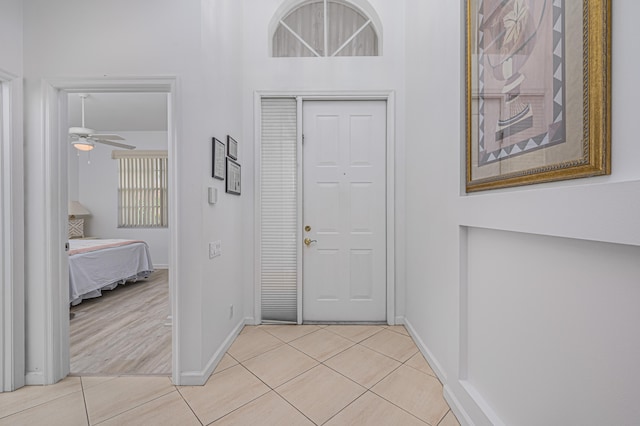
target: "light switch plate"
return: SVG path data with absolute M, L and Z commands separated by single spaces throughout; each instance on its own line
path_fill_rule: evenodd
M 212 187 L 208 187 L 208 203 L 213 205 L 217 203 L 217 188 Z
M 217 240 L 210 244 L 213 244 L 213 257 L 216 257 L 221 255 L 221 240 Z

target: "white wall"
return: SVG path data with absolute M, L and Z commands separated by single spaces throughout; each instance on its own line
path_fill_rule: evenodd
M 202 266 L 202 311 L 198 319 L 203 325 L 201 336 L 203 358 L 207 359 L 220 348 L 220 342 L 227 337 L 231 328 L 244 320 L 243 289 L 242 285 L 244 260 L 249 249 L 244 244 L 242 236 L 247 225 L 244 221 L 245 202 L 252 196 L 245 185 L 249 178 L 248 170 L 243 161 L 245 157 L 244 140 L 238 135 L 242 135 L 242 57 L 239 53 L 242 49 L 242 17 L 243 3 L 236 0 L 203 0 L 202 5 L 202 66 L 205 71 L 201 89 L 206 100 L 198 118 L 204 128 L 206 136 L 198 141 L 204 151 L 200 160 L 203 164 L 198 199 L 202 201 L 201 206 L 202 224 L 193 226 L 203 244 L 200 249 Z M 239 141 L 239 158 L 242 165 L 242 196 L 226 194 L 224 181 L 211 178 L 212 136 L 225 141 L 227 133 Z M 212 261 L 208 259 L 208 241 L 222 240 L 222 256 Z M 218 203 L 214 205 L 207 204 L 207 187 L 218 188 Z M 233 316 L 229 315 L 230 305 L 234 305 Z
M 575 424 L 583 425 L 632 424 L 640 418 L 635 388 L 640 376 L 636 365 L 640 355 L 640 340 L 637 335 L 637 326 L 640 322 L 638 303 L 640 299 L 640 247 L 475 228 L 470 228 L 468 235 L 468 343 L 467 356 L 468 381 L 506 425 Z
M 104 238 L 119 238 L 144 240 L 149 246 L 154 267 L 167 267 L 169 263 L 169 229 L 118 228 L 117 192 L 118 184 L 118 161 L 111 158 L 113 147 L 97 144 L 88 157 L 88 153 L 82 153 L 78 156 L 77 151 L 72 153 L 78 165 L 78 171 L 77 179 L 69 175 L 69 181 L 76 180 L 79 188 L 77 200 L 93 214 L 85 220 L 85 236 Z M 166 131 L 126 132 L 109 129 L 109 133 L 116 133 L 125 138 L 125 143 L 132 144 L 139 150 L 168 150 Z
M 41 78 L 113 76 L 178 76 L 177 140 L 178 184 L 177 201 L 179 216 L 173 219 L 178 236 L 177 248 L 179 267 L 176 285 L 180 313 L 174 320 L 179 338 L 178 373 L 183 381 L 203 382 L 212 367 L 217 351 L 242 320 L 243 303 L 240 272 L 242 265 L 242 197 L 220 196 L 221 200 L 214 208 L 206 203 L 206 186 L 219 184 L 210 177 L 212 136 L 223 137 L 226 133 L 238 134 L 241 128 L 240 83 L 235 76 L 239 66 L 241 4 L 234 0 L 158 0 L 91 2 L 80 0 L 25 0 L 24 5 L 25 18 L 26 130 L 26 158 L 27 252 L 28 258 L 26 286 L 27 298 L 27 374 L 36 382 L 46 368 L 44 324 L 43 251 L 41 243 L 44 232 L 45 212 L 44 149 L 41 134 Z M 214 260 L 208 259 L 208 242 L 215 239 L 223 240 L 223 256 Z M 89 29 L 84 31 L 74 23 L 91 22 Z M 228 306 L 235 304 L 235 315 L 230 319 Z
M 68 199 L 78 201 L 80 196 L 79 181 L 79 176 L 80 158 L 77 154 L 78 151 L 74 149 L 68 149 L 67 156 L 67 169 L 68 191 Z
M 0 304 L 2 311 L 0 322 L 0 392 L 13 390 L 24 385 L 24 283 L 24 218 L 23 155 L 23 107 L 22 96 L 23 58 L 22 54 L 23 38 L 23 9 L 21 0 L 0 0 L 0 39 L 2 43 L 0 47 L 0 87 L 2 91 L 0 125 L 2 133 L 0 137 L 0 202 L 2 206 L 0 213 L 0 221 L 4 224 L 0 228 Z
M 22 29 L 23 19 L 22 2 L 18 0 L 0 0 L 0 40 L 4 40 L 0 49 L 0 68 L 15 75 L 21 76 L 23 67 L 22 44 L 23 44 Z
M 612 175 L 465 195 L 463 158 L 464 134 L 464 2 L 407 0 L 407 137 L 406 146 L 407 200 L 407 288 L 406 319 L 410 329 L 427 354 L 445 386 L 445 394 L 464 424 L 635 424 L 640 412 L 633 400 L 639 376 L 636 360 L 640 357 L 640 339 L 637 332 L 640 228 L 637 219 L 640 215 L 640 170 L 635 163 L 640 154 L 633 115 L 640 90 L 636 83 L 640 59 L 627 53 L 633 50 L 640 31 L 633 17 L 640 13 L 640 3 L 629 0 L 613 3 Z
M 308 92 L 324 93 L 346 91 L 353 92 L 380 91 L 393 91 L 396 96 L 395 122 L 396 126 L 396 210 L 402 209 L 404 201 L 404 171 L 402 165 L 404 157 L 404 113 L 405 95 L 404 84 L 405 40 L 404 36 L 405 16 L 403 1 L 372 0 L 368 2 L 358 0 L 353 3 L 365 5 L 365 10 L 373 10 L 378 16 L 382 25 L 382 56 L 373 57 L 293 58 L 272 58 L 269 52 L 269 25 L 283 3 L 292 4 L 279 0 L 246 0 L 243 19 L 244 37 L 244 88 L 243 95 L 244 117 L 244 144 L 241 143 L 244 187 L 251 195 L 245 199 L 245 246 L 253 248 L 256 243 L 254 236 L 255 205 L 253 201 L 255 148 L 253 144 L 255 123 L 254 96 L 256 92 L 277 92 L 302 95 Z M 246 256 L 245 262 L 246 315 L 252 318 L 255 280 L 254 273 L 255 264 L 252 256 Z M 402 317 L 404 304 L 403 269 L 399 263 L 396 270 L 396 315 Z M 397 221 L 395 234 L 402 235 L 404 231 L 403 221 Z M 396 246 L 396 258 L 402 259 L 405 246 Z

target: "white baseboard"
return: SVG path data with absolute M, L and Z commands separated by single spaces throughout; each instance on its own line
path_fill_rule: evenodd
M 42 372 L 27 372 L 25 376 L 25 385 L 29 386 L 34 385 L 44 385 L 44 376 Z
M 395 325 L 404 325 L 405 323 L 405 317 L 403 316 L 396 316 L 395 319 Z
M 410 321 L 405 318 L 404 323 L 407 330 L 423 355 L 440 381 L 443 385 L 443 395 L 448 404 L 462 426 L 472 426 L 478 423 L 483 425 L 487 424 L 505 426 L 499 419 L 497 415 L 487 416 L 487 412 L 492 413 L 488 404 L 481 402 L 485 402 L 478 395 L 474 395 L 470 388 L 463 382 L 453 377 L 453 383 L 449 382 L 446 374 L 440 363 L 422 340 L 417 334 Z M 455 394 L 457 390 L 460 394 Z M 473 413 L 474 417 L 469 414 Z
M 241 331 L 245 324 L 245 320 L 243 319 L 237 324 L 218 349 L 213 355 L 207 363 L 204 369 L 200 371 L 188 371 L 180 374 L 180 386 L 201 386 L 205 384 L 228 349 Z
M 461 380 L 459 382 L 462 394 L 460 396 L 468 400 L 469 409 L 465 411 L 468 413 L 473 411 L 475 418 L 479 419 L 477 423 L 495 426 L 505 426 L 505 424 L 477 389 L 470 382 Z
M 245 325 L 260 325 L 259 321 L 258 323 L 256 322 L 254 317 L 245 317 L 244 321 Z
M 169 269 L 169 265 L 167 264 L 155 264 L 153 265 L 154 269 L 159 270 L 167 270 Z
M 461 426 L 473 426 L 474 423 L 469 416 L 466 410 L 464 409 L 462 404 L 452 391 L 450 385 L 443 385 L 443 396 L 446 401 L 456 417 Z
M 432 353 L 427 346 L 417 334 L 415 330 L 409 321 L 405 317 L 404 322 L 405 327 L 418 347 L 420 351 L 423 355 L 437 376 L 443 384 L 447 382 L 447 375 L 441 365 Z

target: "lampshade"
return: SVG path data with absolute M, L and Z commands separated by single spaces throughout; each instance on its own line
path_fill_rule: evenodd
M 92 213 L 81 204 L 77 201 L 69 201 L 68 208 L 68 214 L 71 216 L 90 216 L 91 214 Z
M 81 151 L 89 151 L 93 149 L 94 148 L 94 144 L 90 141 L 85 139 L 80 139 L 80 140 L 72 142 L 72 145 L 77 149 Z

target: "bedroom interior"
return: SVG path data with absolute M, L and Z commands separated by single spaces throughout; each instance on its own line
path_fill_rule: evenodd
M 120 190 L 125 172 L 119 158 L 144 158 L 146 154 L 167 152 L 167 95 L 150 93 L 76 93 L 68 95 L 69 140 L 71 144 L 68 153 L 70 344 L 71 374 L 171 374 L 171 316 L 168 293 L 168 230 L 163 222 L 121 223 L 122 214 Z M 166 180 L 166 174 L 156 168 L 150 175 L 137 168 L 125 177 L 149 189 Z M 154 209 L 156 193 L 148 189 L 136 195 L 140 203 L 138 215 L 166 214 Z M 148 163 L 154 168 L 160 163 Z

